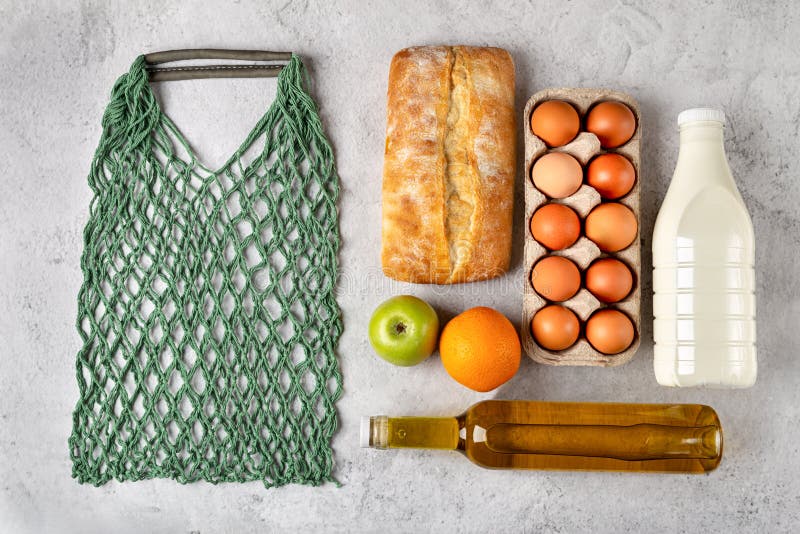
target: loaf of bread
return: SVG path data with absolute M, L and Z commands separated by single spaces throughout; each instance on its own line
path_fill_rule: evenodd
M 489 279 L 506 273 L 510 263 L 515 159 L 514 64 L 508 52 L 499 48 L 431 46 L 409 48 L 398 52 L 392 60 L 389 77 L 387 123 L 382 196 L 382 265 L 385 275 L 398 280 L 419 283 L 449 284 Z

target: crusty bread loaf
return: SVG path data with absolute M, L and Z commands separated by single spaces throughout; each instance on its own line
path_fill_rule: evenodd
M 389 76 L 387 126 L 383 179 L 382 265 L 385 275 L 398 280 L 420 283 L 450 284 L 493 278 L 506 272 L 510 262 L 515 159 L 514 67 L 510 54 L 500 48 L 431 46 L 410 48 L 397 52 L 392 61 Z

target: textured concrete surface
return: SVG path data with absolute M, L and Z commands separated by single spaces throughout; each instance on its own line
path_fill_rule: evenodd
M 800 241 L 800 165 L 797 160 L 800 119 L 800 57 L 797 53 L 800 7 L 793 2 L 679 2 L 659 7 L 650 2 L 436 2 L 238 2 L 222 8 L 209 2 L 1 2 L 0 159 L 0 519 L 2 532 L 243 532 L 267 530 L 501 532 L 519 531 L 594 532 L 796 531 L 800 522 L 800 399 L 798 394 L 800 287 L 797 264 Z M 90 487 L 74 483 L 66 445 L 77 388 L 74 376 L 76 295 L 81 279 L 79 259 L 90 194 L 85 177 L 99 134 L 99 121 L 113 82 L 139 52 L 199 46 L 293 49 L 307 58 L 327 131 L 336 148 L 343 189 L 340 302 L 347 326 L 339 349 L 347 391 L 339 404 L 341 428 L 334 440 L 340 487 L 288 487 L 267 491 L 258 484 L 214 486 L 202 483 L 184 486 L 165 480 Z M 490 395 L 473 394 L 448 379 L 436 357 L 413 369 L 393 368 L 372 356 L 365 334 L 370 310 L 386 296 L 406 291 L 428 299 L 447 317 L 475 304 L 495 306 L 516 320 L 520 316 L 522 223 L 517 216 L 514 271 L 499 281 L 447 288 L 391 284 L 380 275 L 378 259 L 380 190 L 387 69 L 393 52 L 408 45 L 433 43 L 491 44 L 509 49 L 516 60 L 518 108 L 534 91 L 551 86 L 605 86 L 628 91 L 640 101 L 643 115 L 643 249 L 649 251 L 649 236 L 677 154 L 676 113 L 687 107 L 704 104 L 723 106 L 731 120 L 726 139 L 730 162 L 754 221 L 757 240 L 760 379 L 755 387 L 745 391 L 681 390 L 658 387 L 651 371 L 650 328 L 634 361 L 617 369 L 547 368 L 526 360 L 511 383 Z M 706 476 L 484 471 L 456 453 L 372 451 L 357 448 L 359 416 L 369 414 L 454 414 L 485 397 L 570 400 L 709 403 L 718 410 L 725 427 L 725 459 L 718 470 Z M 225 159 L 274 95 L 273 81 L 187 82 L 160 90 L 170 113 L 210 162 Z

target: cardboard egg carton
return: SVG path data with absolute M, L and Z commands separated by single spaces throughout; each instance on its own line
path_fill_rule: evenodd
M 526 226 L 524 252 L 525 278 L 523 304 L 522 338 L 524 350 L 531 358 L 539 363 L 553 365 L 616 366 L 628 362 L 635 354 L 640 343 L 641 321 L 641 279 L 640 154 L 641 125 L 639 108 L 635 100 L 625 93 L 605 89 L 559 88 L 540 91 L 529 99 L 524 110 L 525 142 L 525 216 Z M 638 226 L 637 236 L 629 247 L 616 253 L 604 253 L 584 235 L 584 219 L 594 207 L 601 203 L 601 197 L 595 189 L 583 183 L 577 192 L 566 198 L 549 201 L 564 204 L 575 210 L 581 219 L 581 235 L 574 245 L 566 249 L 550 252 L 532 237 L 529 226 L 532 215 L 539 207 L 548 202 L 548 198 L 535 187 L 531 179 L 531 169 L 536 160 L 546 152 L 567 152 L 579 161 L 585 169 L 590 160 L 598 154 L 613 152 L 626 156 L 634 165 L 636 178 L 632 191 L 617 201 L 629 207 L 636 215 Z M 581 131 L 573 141 L 566 145 L 549 149 L 542 140 L 532 133 L 530 119 L 533 109 L 541 102 L 555 99 L 567 101 L 577 109 L 581 118 L 581 129 L 585 124 L 586 114 L 593 105 L 602 101 L 613 100 L 621 102 L 630 107 L 636 117 L 637 124 L 633 137 L 623 146 L 608 150 L 602 149 L 598 138 L 592 133 Z M 536 312 L 549 303 L 533 289 L 529 276 L 537 261 L 548 254 L 564 256 L 574 261 L 582 273 L 582 286 L 578 293 L 569 300 L 557 303 L 565 306 L 575 312 L 581 322 L 581 333 L 576 343 L 563 351 L 550 351 L 539 346 L 531 333 L 531 321 Z M 634 323 L 634 340 L 626 350 L 615 355 L 608 355 L 595 350 L 584 337 L 585 322 L 596 310 L 606 307 L 615 308 L 625 313 Z M 629 295 L 620 302 L 606 305 L 589 292 L 583 285 L 585 271 L 593 261 L 601 257 L 613 257 L 625 263 L 633 272 L 633 287 Z

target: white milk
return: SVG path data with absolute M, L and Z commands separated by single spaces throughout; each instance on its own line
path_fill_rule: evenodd
M 755 383 L 757 371 L 756 348 L 754 257 L 754 235 L 751 220 L 730 171 L 723 146 L 724 114 L 720 111 L 702 108 L 686 110 L 679 115 L 680 151 L 674 175 L 656 221 L 653 238 L 654 338 L 654 370 L 658 383 L 667 386 L 749 387 Z

